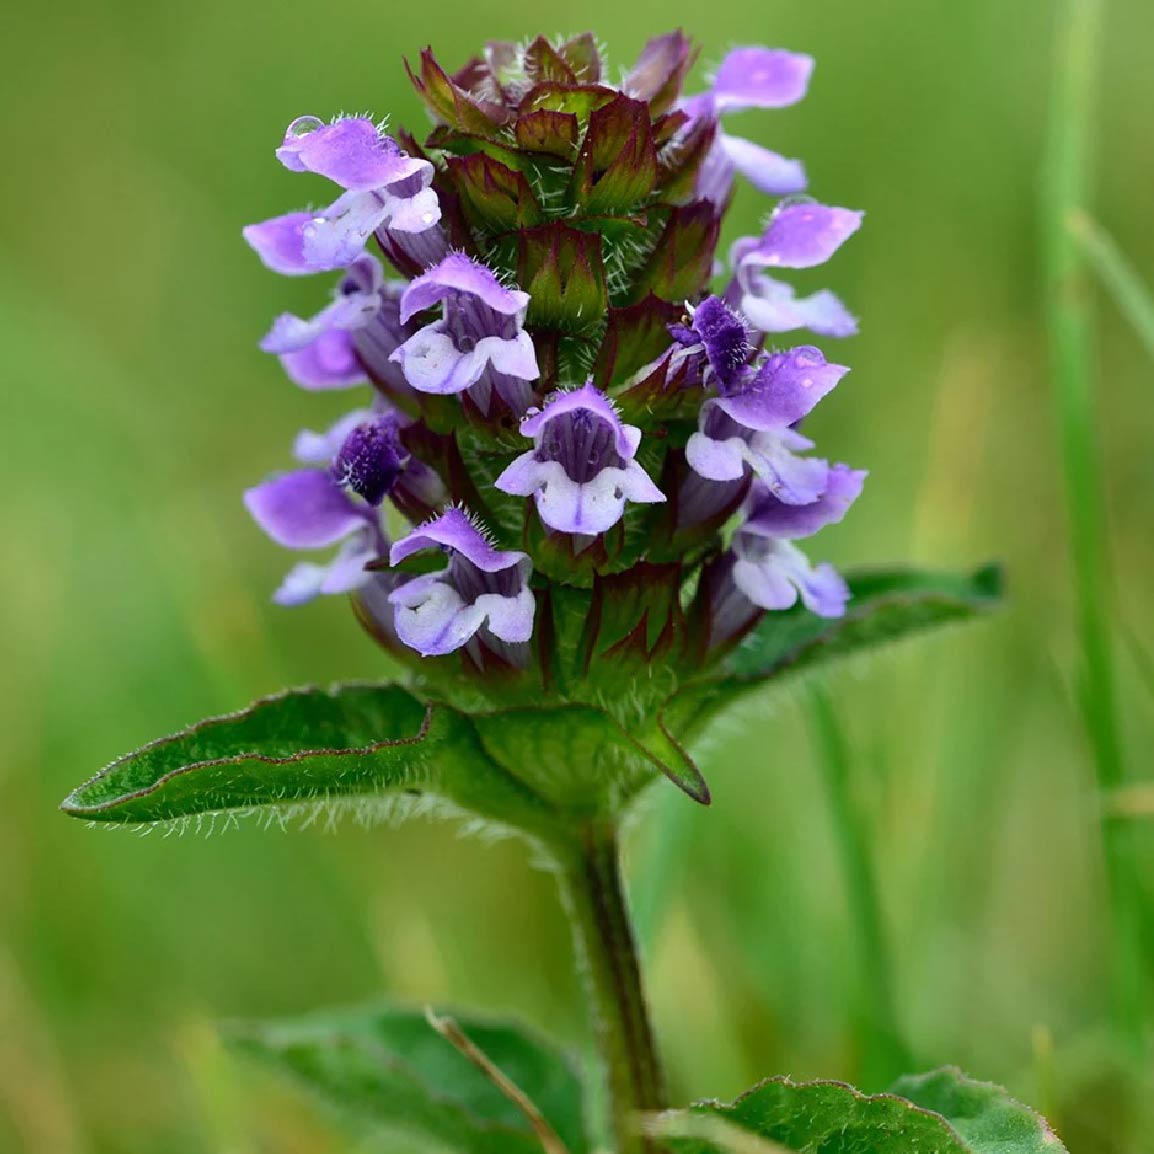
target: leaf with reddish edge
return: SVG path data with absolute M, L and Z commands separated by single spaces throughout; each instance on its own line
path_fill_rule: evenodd
M 500 105 L 475 98 L 455 83 L 437 62 L 430 47 L 421 52 L 420 74 L 415 73 L 406 59 L 405 66 L 413 86 L 436 120 L 453 128 L 482 135 L 495 135 L 501 125 L 511 118 L 509 110 Z
M 578 82 L 584 84 L 596 84 L 601 80 L 602 70 L 602 63 L 595 37 L 589 32 L 572 37 L 558 46 L 557 51 L 573 72 Z
M 663 202 L 678 204 L 690 202 L 695 195 L 700 169 L 715 140 L 717 129 L 716 123 L 710 120 L 701 120 L 680 139 L 669 143 L 658 152 L 658 185 Z
M 720 221 L 713 206 L 707 201 L 697 201 L 676 207 L 671 211 L 664 230 L 649 260 L 634 280 L 629 303 L 638 301 L 650 294 L 674 301 L 694 298 L 706 288 L 712 276 L 713 257 L 720 227 Z
M 536 228 L 524 230 L 519 234 L 518 283 L 531 297 L 526 322 L 527 326 L 577 334 L 596 332 L 603 321 L 608 298 L 601 253 L 601 237 L 595 233 L 579 231 L 561 222 L 555 222 Z
M 399 686 L 360 684 L 290 691 L 261 700 L 240 712 L 206 720 L 121 758 L 69 795 L 61 807 L 71 815 L 96 821 L 134 824 L 173 820 L 205 814 L 281 810 L 318 805 L 358 804 L 397 795 L 429 796 L 493 820 L 531 831 L 547 819 L 539 799 L 485 757 L 469 719 L 442 705 L 427 705 Z
M 593 112 L 616 99 L 619 94 L 613 89 L 596 84 L 565 85 L 554 83 L 544 83 L 536 86 L 528 92 L 522 101 L 518 111 L 523 115 L 541 109 L 570 113 L 576 116 L 582 125 L 587 124 Z
M 528 151 L 545 153 L 571 162 L 576 154 L 580 133 L 579 121 L 574 114 L 546 109 L 539 109 L 518 117 L 514 126 L 518 147 Z
M 637 304 L 609 308 L 607 329 L 599 351 L 593 375 L 598 386 L 604 390 L 622 384 L 640 370 L 660 357 L 673 343 L 668 326 L 678 321 L 684 312 L 684 308 L 650 294 Z
M 448 174 L 458 194 L 465 217 L 473 229 L 490 233 L 534 226 L 542 222 L 543 214 L 529 182 L 521 172 L 512 170 L 483 152 L 476 152 L 464 157 L 450 157 L 447 162 Z
M 523 67 L 527 80 L 534 85 L 549 82 L 571 85 L 578 84 L 578 78 L 567 62 L 544 36 L 538 36 L 525 50 L 523 57 Z
M 615 99 L 592 113 L 581 150 L 574 168 L 572 187 L 576 201 L 589 213 L 619 214 L 638 206 L 649 197 L 657 183 L 657 156 L 652 137 L 648 107 L 642 103 L 619 94 Z

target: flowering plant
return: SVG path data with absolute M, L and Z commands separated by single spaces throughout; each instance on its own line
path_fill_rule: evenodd
M 69 796 L 66 811 L 101 822 L 173 822 L 266 809 L 281 816 L 321 806 L 391 810 L 410 801 L 528 837 L 558 874 L 582 959 L 609 1090 L 603 1129 L 586 1129 L 582 1086 L 552 1049 L 508 1028 L 429 1019 L 447 1041 L 430 1048 L 404 1011 L 391 1010 L 243 1031 L 240 1044 L 301 1074 L 337 1102 L 442 1150 L 583 1152 L 602 1136 L 617 1150 L 993 1151 L 984 1133 L 1008 1135 L 998 1151 L 1056 1148 L 1045 1123 L 998 1091 L 949 1071 L 903 1081 L 896 1096 L 865 1097 L 837 1083 L 767 1082 L 733 1105 L 669 1111 L 646 1010 L 617 861 L 621 820 L 662 774 L 700 804 L 711 792 L 689 750 L 722 710 L 772 681 L 941 622 L 971 618 L 998 600 L 995 570 L 954 577 L 897 569 L 842 575 L 798 546 L 845 515 L 862 491 L 865 472 L 819 458 L 801 425 L 849 371 L 809 343 L 780 347 L 783 333 L 852 336 L 857 321 L 829 290 L 802 297 L 782 274 L 823 264 L 859 229 L 862 213 L 804 198 L 804 167 L 724 130 L 729 111 L 791 106 L 805 94 L 813 64 L 807 56 L 749 46 L 729 53 L 703 93 L 682 92 L 696 52 L 680 31 L 652 40 L 619 84 L 611 83 L 593 37 L 496 44 L 452 75 L 426 50 L 410 76 L 435 123 L 425 142 L 356 117 L 293 120 L 275 154 L 288 170 L 322 176 L 341 190 L 327 209 L 283 215 L 245 229 L 245 238 L 268 268 L 285 275 L 336 274 L 333 298 L 314 317 L 278 316 L 262 343 L 303 390 L 357 390 L 357 406 L 325 432 L 301 432 L 293 449 L 300 467 L 257 484 L 244 495 L 251 516 L 278 545 L 331 555 L 295 564 L 273 596 L 285 606 L 348 593 L 359 621 L 402 673 L 398 681 L 290 691 L 197 725 L 121 759 Z M 717 256 L 720 225 L 739 178 L 778 200 L 762 231 Z

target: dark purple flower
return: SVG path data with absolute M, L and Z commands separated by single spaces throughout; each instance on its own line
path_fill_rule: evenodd
M 710 399 L 702 406 L 698 431 L 689 440 L 685 453 L 692 469 L 712 481 L 737 481 L 751 469 L 784 503 L 806 504 L 817 499 L 825 490 L 829 468 L 824 460 L 795 456 L 796 452 L 812 448 L 813 444 L 793 428 L 826 395 L 849 370 L 843 366 L 827 363 L 820 349 L 803 347 L 768 356 L 735 392 Z
M 526 410 L 533 395 L 530 385 L 539 375 L 533 339 L 522 328 L 530 295 L 518 289 L 507 289 L 489 269 L 460 253 L 453 253 L 409 284 L 401 299 L 401 321 L 405 323 L 422 311 L 441 304 L 443 316 L 415 333 L 391 355 L 414 390 L 440 395 L 468 392 L 482 413 L 489 413 L 494 390 L 518 416 Z
M 494 482 L 496 488 L 514 495 L 533 496 L 542 522 L 556 531 L 592 537 L 605 532 L 622 518 L 627 501 L 646 503 L 664 502 L 665 497 L 635 459 L 641 436 L 639 428 L 623 424 L 606 395 L 588 383 L 580 389 L 552 394 L 542 409 L 527 417 L 521 424 L 521 434 L 534 440 L 534 447 L 514 460 Z
M 400 422 L 396 414 L 389 412 L 356 424 L 351 428 L 333 459 L 331 474 L 338 484 L 351 490 L 371 505 L 376 506 L 389 494 L 405 469 L 410 457 L 399 439 Z
M 516 646 L 528 642 L 532 633 L 535 605 L 528 581 L 532 566 L 526 553 L 497 551 L 463 511 L 452 507 L 431 522 L 421 526 L 394 544 L 390 552 L 390 562 L 394 567 L 413 554 L 428 549 L 442 549 L 448 556 L 448 565 L 443 570 L 418 576 L 401 584 L 388 596 L 395 609 L 395 628 L 401 642 L 425 656 L 443 655 L 464 647 L 475 638 Z
M 822 335 L 841 337 L 853 335 L 857 330 L 856 320 L 834 294 L 826 290 L 799 299 L 791 286 L 766 274 L 765 268 L 802 269 L 825 263 L 860 226 L 863 213 L 809 202 L 789 202 L 778 207 L 760 238 L 750 237 L 739 239 L 731 250 L 730 258 L 734 279 L 727 296 L 761 333 L 779 333 L 803 327 Z
M 743 47 L 734 50 L 725 57 L 708 91 L 680 102 L 680 108 L 691 117 L 691 124 L 702 117 L 717 120 L 726 112 L 752 108 L 782 108 L 800 101 L 805 95 L 814 61 L 809 56 L 759 47 Z M 740 172 L 759 191 L 775 196 L 789 195 L 803 191 L 807 185 L 804 167 L 799 161 L 791 160 L 742 138 L 729 135 L 719 129 L 698 177 L 697 195 L 720 206 L 728 200 L 736 173 Z
M 289 276 L 344 268 L 360 255 L 368 238 L 380 227 L 395 232 L 422 233 L 440 220 L 440 207 L 430 185 L 434 172 L 430 162 L 409 156 L 365 118 L 344 118 L 327 125 L 315 117 L 301 117 L 291 123 L 276 155 L 290 171 L 316 173 L 332 180 L 346 192 L 320 213 L 295 212 L 244 228 L 244 236 L 269 268 Z
M 747 328 L 743 319 L 716 296 L 709 296 L 695 307 L 688 306 L 690 324 L 671 326 L 671 333 L 681 345 L 690 350 L 703 349 L 707 356 L 711 372 L 704 377 L 706 385 L 715 377 L 721 392 L 728 392 L 739 383 L 748 372 L 748 362 L 752 349 Z
M 367 580 L 365 565 L 383 555 L 386 545 L 374 508 L 353 500 L 325 469 L 308 468 L 277 476 L 244 492 L 245 505 L 260 527 L 277 543 L 291 549 L 317 550 L 341 543 L 339 551 L 327 565 L 304 561 L 290 571 L 274 595 L 275 602 L 285 605 L 301 604 L 320 594 L 346 593 L 360 586 Z

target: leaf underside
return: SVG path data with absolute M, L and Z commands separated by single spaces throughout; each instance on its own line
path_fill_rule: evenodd
M 225 1040 L 235 1049 L 308 1086 L 339 1113 L 358 1126 L 387 1131 L 415 1143 L 466 1154 L 541 1154 L 541 1144 L 524 1116 L 487 1077 L 431 1028 L 422 1012 L 373 1005 L 347 1011 L 321 1013 L 290 1021 L 236 1024 L 225 1029 Z M 456 1017 L 468 1038 L 531 1100 L 573 1154 L 587 1154 L 582 1083 L 565 1055 L 546 1041 L 514 1025 Z

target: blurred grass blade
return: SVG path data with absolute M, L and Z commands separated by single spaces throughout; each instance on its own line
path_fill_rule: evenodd
M 357 685 L 291 691 L 261 700 L 241 712 L 210 719 L 120 758 L 68 796 L 61 808 L 73 816 L 108 822 L 147 823 L 213 814 L 257 811 L 314 813 L 339 804 L 372 805 L 398 798 L 438 800 L 482 816 L 532 829 L 541 807 L 536 797 L 485 756 L 469 719 L 444 706 L 423 704 L 399 685 Z
M 324 1012 L 293 1020 L 234 1024 L 225 1029 L 225 1039 L 234 1049 L 304 1083 L 353 1125 L 397 1140 L 372 1147 L 384 1150 L 434 1147 L 464 1154 L 542 1154 L 541 1138 L 519 1104 L 514 1103 L 483 1069 L 430 1027 L 424 1012 L 381 1005 L 340 1011 Z M 565 1055 L 549 1043 L 514 1025 L 461 1017 L 460 1032 L 535 1106 L 569 1154 L 587 1154 L 588 1144 L 584 1128 L 584 1092 L 581 1081 Z
M 910 1054 L 904 1043 L 894 992 L 890 953 L 868 830 L 853 796 L 851 752 L 832 701 L 824 687 L 815 683 L 809 691 L 809 713 L 841 858 L 842 876 L 853 928 L 854 946 L 860 957 L 860 971 L 854 996 L 856 1018 L 862 1033 L 862 1081 L 870 1088 L 883 1086 L 911 1066 Z
M 1069 217 L 1068 228 L 1079 243 L 1082 253 L 1110 294 L 1118 308 L 1131 324 L 1150 356 L 1154 359 L 1154 295 L 1142 281 L 1111 235 L 1085 212 L 1076 211 Z
M 1105 527 L 1093 381 L 1092 319 L 1081 247 L 1068 226 L 1071 219 L 1087 210 L 1091 169 L 1090 150 L 1095 62 L 1104 6 L 1103 0 L 1064 0 L 1059 21 L 1056 68 L 1053 84 L 1048 164 L 1044 182 L 1044 245 L 1051 366 L 1059 421 L 1071 550 L 1074 569 L 1080 661 L 1079 700 L 1100 791 L 1108 794 L 1122 783 L 1123 771 L 1111 643 L 1112 616 L 1109 610 L 1109 538 Z M 1111 905 L 1112 985 L 1116 1030 L 1137 1055 L 1144 1047 L 1144 1003 L 1140 897 L 1126 829 L 1109 820 L 1101 826 Z

